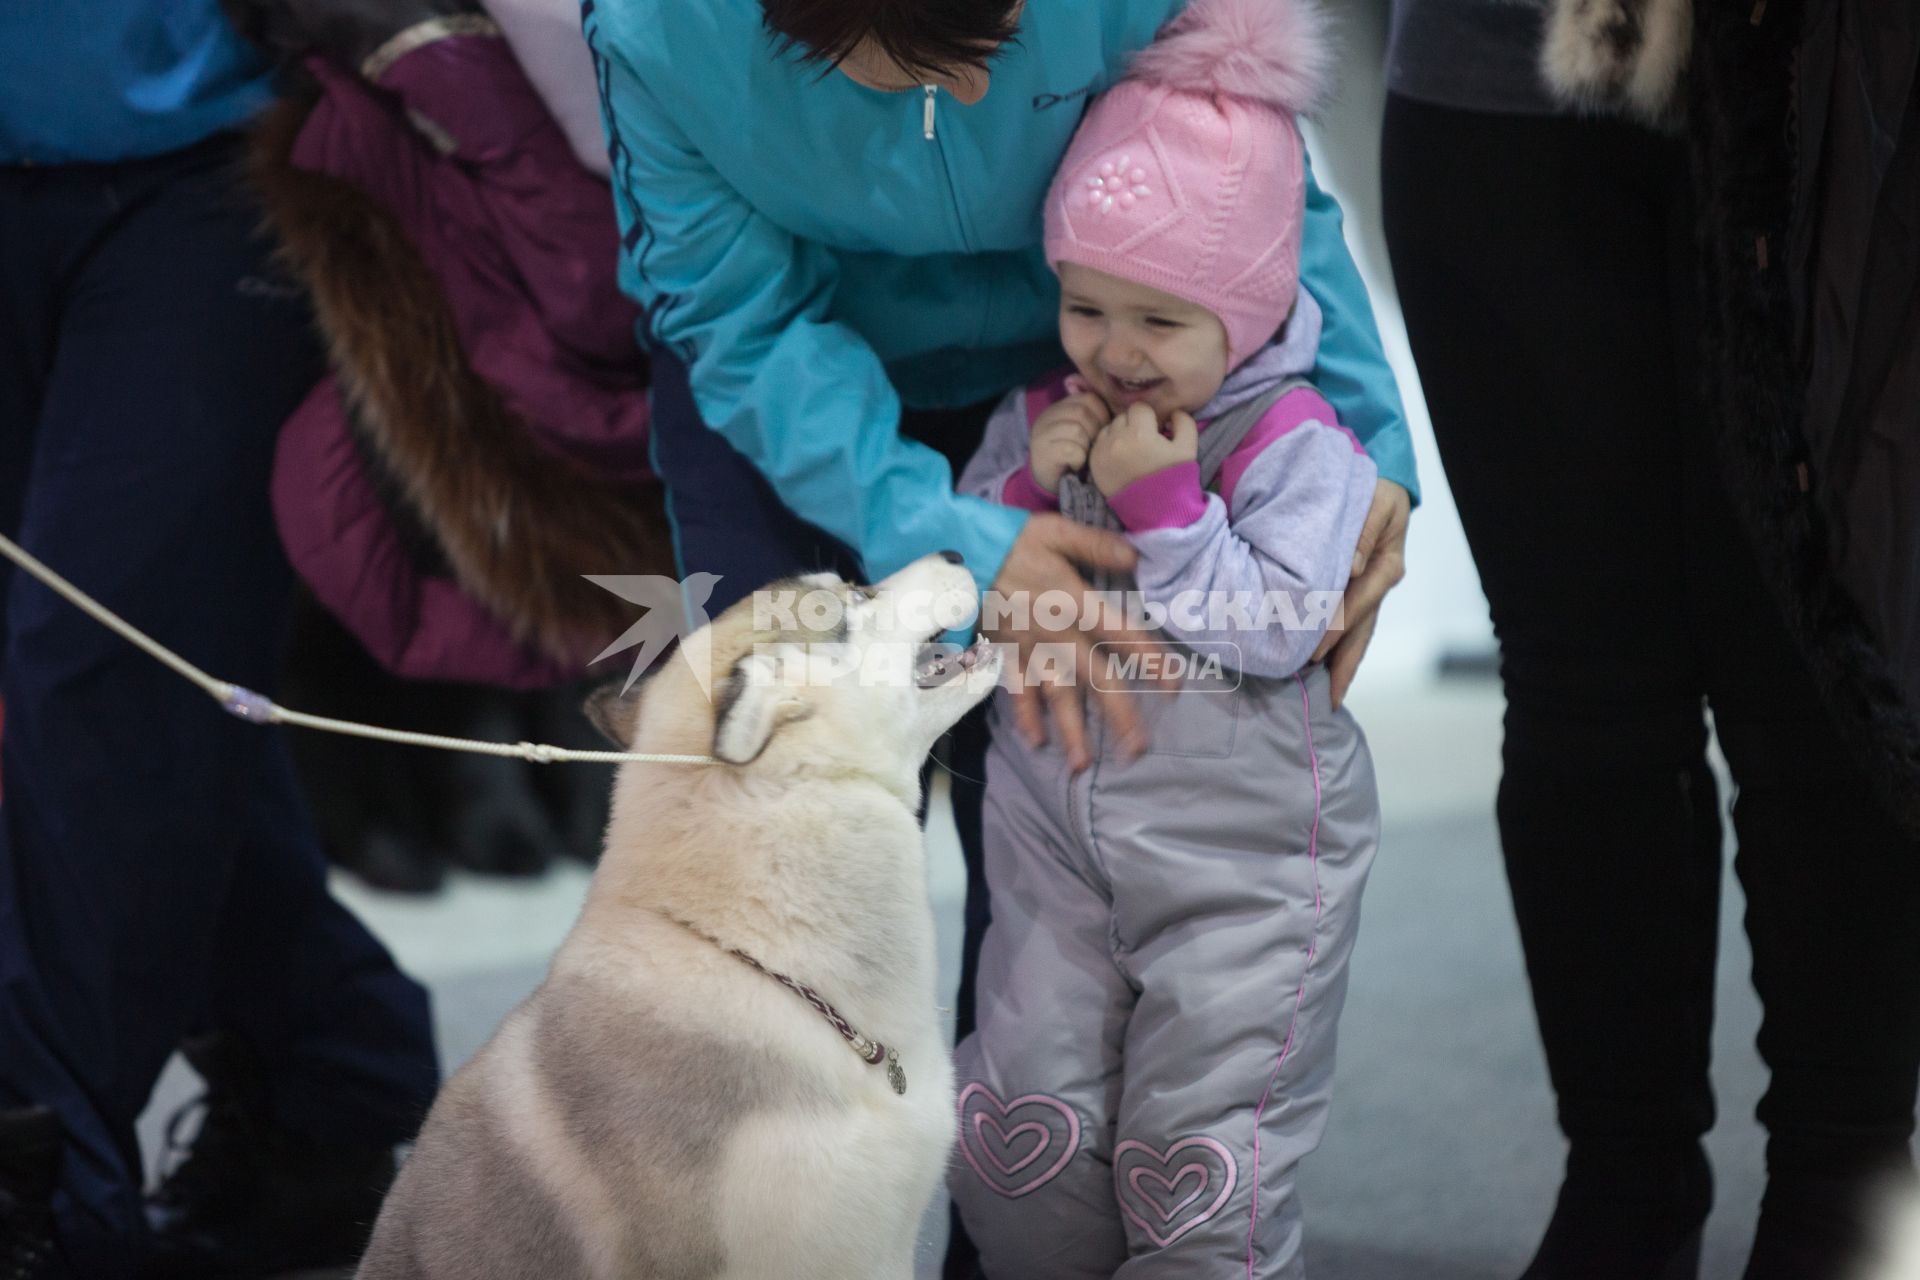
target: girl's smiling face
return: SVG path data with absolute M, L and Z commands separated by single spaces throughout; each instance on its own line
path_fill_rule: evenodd
M 1058 264 L 1062 291 L 1060 330 L 1063 346 L 1082 379 L 1118 414 L 1134 403 L 1147 403 L 1163 422 L 1177 409 L 1195 414 L 1215 396 L 1227 377 L 1227 336 L 1223 323 L 1210 310 L 1141 284 L 1071 262 Z

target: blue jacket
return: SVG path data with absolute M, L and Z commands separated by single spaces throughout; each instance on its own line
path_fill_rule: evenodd
M 272 98 L 266 61 L 232 29 L 216 0 L 8 0 L 0 3 L 0 164 L 116 161 L 151 156 L 185 147 L 217 132 L 239 126 Z
M 942 92 L 882 93 L 776 52 L 756 0 L 583 0 L 584 26 L 598 74 L 623 246 L 621 283 L 644 308 L 645 337 L 685 360 L 702 418 L 759 468 L 793 511 L 856 548 L 875 578 L 935 549 L 957 548 L 984 587 L 994 577 L 1027 514 L 956 493 L 944 458 L 898 434 L 900 406 L 958 405 L 988 399 L 1060 363 L 1057 283 L 1041 252 L 1043 198 L 1089 98 L 1113 82 L 1185 0 L 1047 0 L 1027 6 L 1018 40 L 994 61 L 988 96 L 969 108 Z M 1302 278 L 1325 312 L 1325 333 L 1313 380 L 1388 477 L 1414 489 L 1413 447 L 1363 286 L 1341 237 L 1339 208 L 1310 182 Z

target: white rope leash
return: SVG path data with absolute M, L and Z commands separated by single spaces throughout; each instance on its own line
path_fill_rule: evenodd
M 572 749 L 528 742 L 505 743 L 405 731 L 320 716 L 282 707 L 260 693 L 214 678 L 119 616 L 9 539 L 0 534 L 0 552 L 91 617 L 207 693 L 230 714 L 251 724 L 281 724 L 386 742 L 526 760 L 542 764 L 574 762 L 704 764 L 717 763 L 711 756 Z

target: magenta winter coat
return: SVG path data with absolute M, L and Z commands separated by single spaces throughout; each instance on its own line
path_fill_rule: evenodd
M 606 183 L 586 170 L 496 33 L 449 36 L 400 57 L 374 86 L 319 59 L 308 62 L 321 92 L 301 119 L 294 107 L 264 130 L 255 173 L 290 260 L 311 288 L 336 366 L 284 427 L 273 483 L 273 502 L 288 555 L 316 595 L 386 666 L 399 674 L 531 686 L 572 678 L 638 611 L 581 578 L 586 573 L 670 573 L 671 557 L 647 456 L 646 362 L 635 338 L 635 310 L 616 287 L 616 224 Z

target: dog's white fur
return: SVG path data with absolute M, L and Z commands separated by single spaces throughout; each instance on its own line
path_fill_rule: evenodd
M 953 1137 L 952 1073 L 935 1005 L 934 937 L 917 812 L 921 762 L 937 738 L 994 686 L 998 655 L 979 650 L 955 679 L 924 689 L 912 679 L 917 646 L 940 629 L 893 606 L 905 598 L 972 599 L 975 588 L 965 569 L 930 556 L 866 592 L 822 575 L 804 581 L 845 600 L 847 626 L 836 656 L 856 655 L 861 670 L 831 669 L 804 642 L 824 635 L 755 625 L 751 600 L 720 616 L 642 687 L 628 741 L 638 752 L 716 754 L 725 762 L 706 766 L 630 763 L 619 774 L 604 855 L 580 920 L 557 954 L 547 981 L 445 1089 L 382 1214 L 360 1275 L 371 1280 L 688 1276 L 736 1280 L 908 1280 L 918 1225 L 944 1174 Z M 896 1049 L 909 1084 L 902 1097 L 796 994 L 716 945 L 715 940 L 817 989 L 856 1029 Z M 803 668 L 812 678 L 797 687 L 783 678 Z M 711 700 L 695 666 L 715 675 Z

